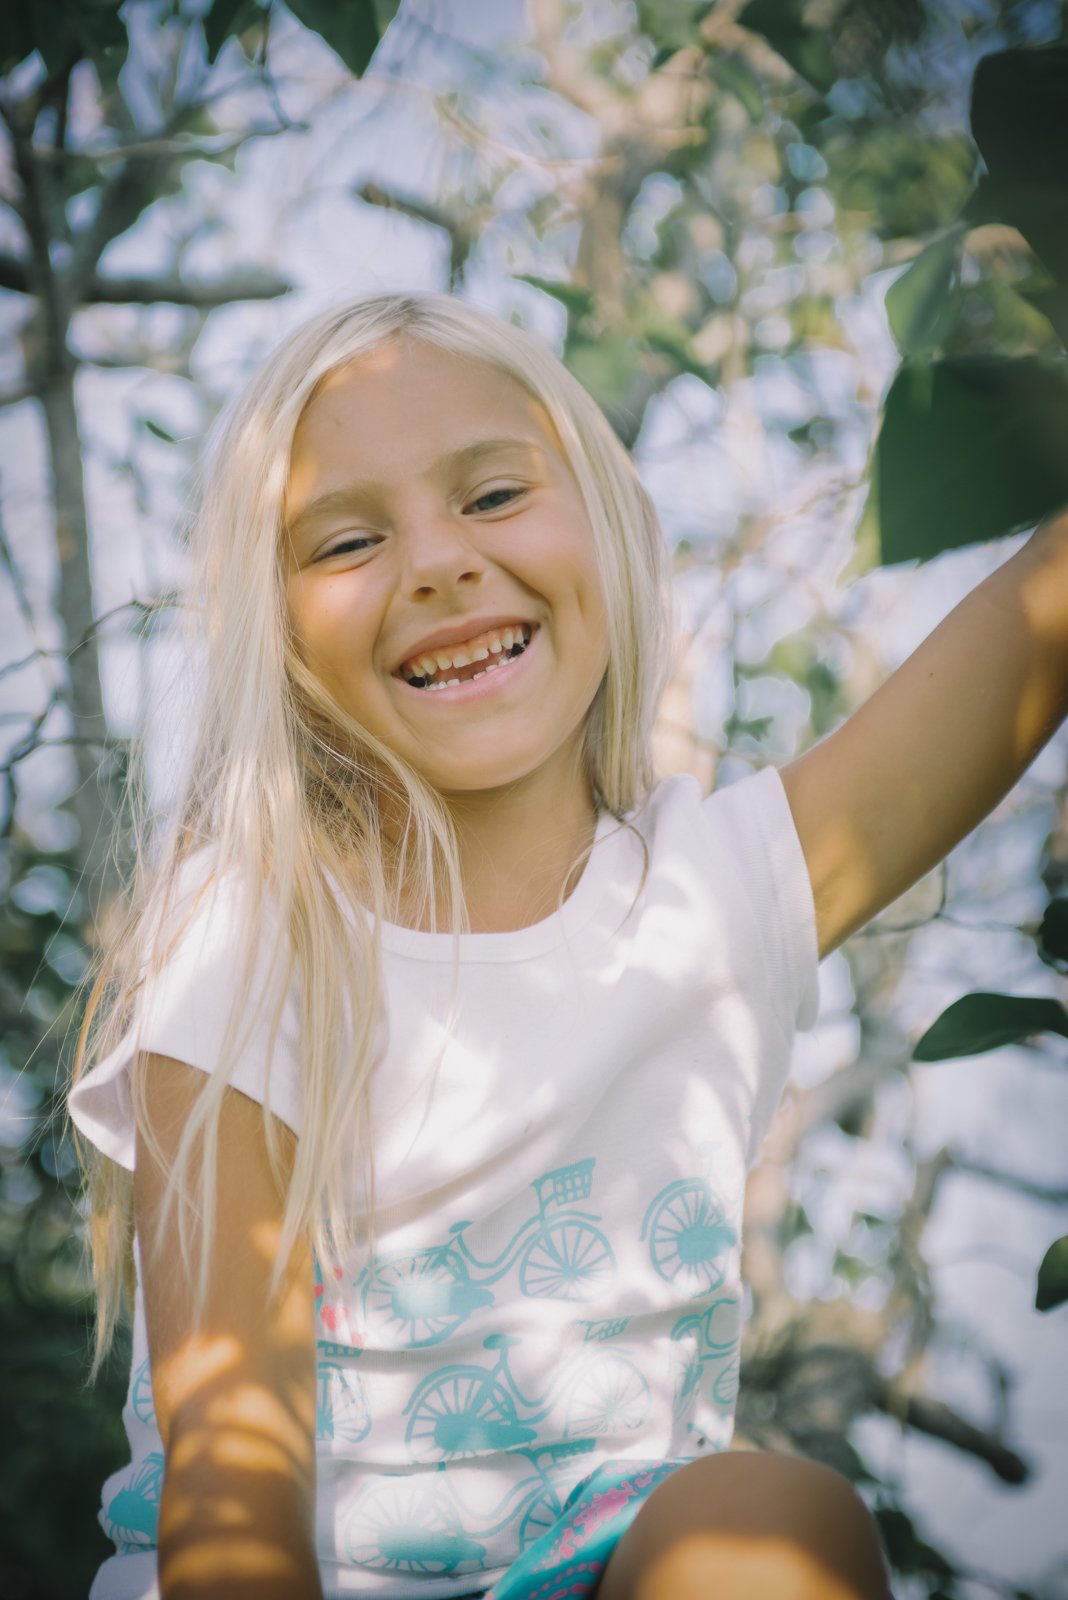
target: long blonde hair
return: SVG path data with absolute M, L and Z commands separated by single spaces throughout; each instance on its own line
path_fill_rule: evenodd
M 595 403 L 549 351 L 525 333 L 459 301 L 439 296 L 384 295 L 349 303 L 312 320 L 281 343 L 223 417 L 210 446 L 190 544 L 203 676 L 195 737 L 173 823 L 139 858 L 123 927 L 100 965 L 79 1042 L 75 1081 L 131 1031 L 142 985 L 166 963 L 189 863 L 210 848 L 207 894 L 238 885 L 247 944 L 218 1070 L 208 1075 L 171 1170 L 168 1199 L 178 1203 L 183 1256 L 200 1302 L 206 1289 L 215 1206 L 214 1179 L 220 1106 L 249 1012 L 299 982 L 303 1127 L 288 1188 L 276 1280 L 296 1238 L 309 1236 L 320 1258 L 344 1253 L 355 1245 L 351 1198 L 353 1152 L 369 1160 L 368 1100 L 381 1002 L 379 926 L 396 914 L 399 869 L 406 894 L 433 926 L 438 906 L 454 933 L 464 926 L 463 894 L 454 829 L 440 796 L 338 706 L 299 658 L 291 638 L 282 583 L 282 513 L 295 429 L 314 392 L 330 372 L 402 336 L 491 364 L 509 375 L 543 405 L 586 504 L 604 588 L 609 634 L 609 664 L 588 715 L 584 752 L 598 805 L 619 817 L 641 805 L 652 784 L 651 733 L 666 670 L 669 636 L 665 554 L 655 514 L 631 463 Z M 110 1344 L 132 1275 L 132 1175 L 94 1150 L 83 1149 L 91 1211 L 90 1233 L 97 1298 L 97 1366 Z M 160 1155 L 146 1117 L 142 1076 L 134 1065 L 132 1094 L 139 1130 Z M 405 819 L 402 849 L 381 824 L 386 810 Z M 281 1165 L 272 1119 L 265 1114 L 268 1148 L 277 1176 Z M 356 859 L 359 905 L 341 904 Z M 193 1218 L 201 1241 L 196 1273 L 190 1255 Z M 189 1175 L 195 1147 L 201 1156 L 195 1190 Z M 265 955 L 262 927 L 278 929 Z

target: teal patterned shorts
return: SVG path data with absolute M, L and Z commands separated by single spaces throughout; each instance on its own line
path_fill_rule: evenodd
M 525 1550 L 495 1587 L 485 1595 L 485 1600 L 579 1600 L 592 1592 L 618 1542 L 650 1494 L 671 1473 L 686 1463 L 681 1460 L 639 1462 L 624 1460 L 604 1463 L 577 1485 L 568 1498 L 558 1521 Z

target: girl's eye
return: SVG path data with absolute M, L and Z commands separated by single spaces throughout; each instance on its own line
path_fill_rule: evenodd
M 316 559 L 323 560 L 342 554 L 360 553 L 374 545 L 377 541 L 374 535 L 366 535 L 352 534 L 346 536 L 324 550 L 320 554 Z
M 501 487 L 486 491 L 470 502 L 467 509 L 475 512 L 501 509 L 523 493 L 523 490 L 517 487 Z

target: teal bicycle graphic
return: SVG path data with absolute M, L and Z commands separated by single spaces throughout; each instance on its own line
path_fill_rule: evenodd
M 650 1259 L 660 1277 L 691 1293 L 707 1293 L 720 1288 L 726 1274 L 726 1258 L 737 1242 L 737 1232 L 728 1222 L 706 1178 L 695 1177 L 676 1181 L 660 1191 L 651 1202 L 642 1225 L 641 1240 L 648 1240 Z
M 157 1541 L 159 1506 L 163 1479 L 164 1459 L 162 1452 L 155 1451 L 145 1457 L 130 1480 L 116 1492 L 105 1509 L 105 1518 L 111 1528 L 113 1537 L 119 1549 L 126 1552 L 155 1548 Z
M 737 1396 L 740 1364 L 739 1351 L 741 1308 L 738 1297 L 727 1295 L 714 1300 L 704 1311 L 685 1315 L 672 1327 L 671 1338 L 680 1344 L 680 1357 L 674 1403 L 674 1414 L 677 1420 L 686 1413 L 708 1369 L 712 1370 L 709 1394 L 715 1404 L 724 1410 L 732 1407 Z
M 469 1505 L 443 1461 L 429 1477 L 399 1476 L 369 1488 L 354 1501 L 345 1518 L 342 1540 L 347 1559 L 371 1570 L 446 1575 L 485 1567 L 489 1538 L 516 1524 L 520 1549 L 524 1549 L 559 1520 L 567 1495 L 583 1475 L 586 1454 L 595 1448 L 595 1440 L 584 1439 L 516 1453 L 531 1463 L 532 1473 L 513 1486 L 497 1504 L 486 1510 Z
M 640 1427 L 648 1415 L 650 1400 L 649 1385 L 633 1361 L 621 1351 L 593 1351 L 579 1356 L 542 1397 L 533 1398 L 523 1394 L 510 1370 L 509 1351 L 521 1342 L 515 1335 L 492 1334 L 483 1343 L 497 1357 L 489 1367 L 468 1363 L 447 1366 L 423 1380 L 414 1391 L 404 1413 L 409 1417 L 406 1435 L 413 1460 L 443 1460 L 525 1448 L 537 1441 L 538 1425 L 555 1411 L 564 1440 L 626 1432 Z
M 538 1211 L 524 1222 L 497 1257 L 485 1261 L 472 1252 L 464 1236 L 470 1222 L 453 1224 L 450 1243 L 378 1259 L 358 1279 L 366 1321 L 381 1334 L 417 1349 L 442 1342 L 478 1309 L 495 1303 L 488 1285 L 502 1279 L 517 1262 L 520 1293 L 528 1297 L 579 1301 L 594 1298 L 615 1278 L 616 1264 L 608 1239 L 596 1225 L 599 1215 L 580 1209 L 576 1203 L 590 1198 L 594 1157 L 545 1173 L 533 1182 Z
M 631 1320 L 629 1315 L 606 1319 L 578 1319 L 574 1325 L 584 1330 L 583 1337 L 585 1342 L 595 1341 L 600 1342 L 621 1336 L 626 1330 Z
M 138 1420 L 146 1425 L 155 1424 L 155 1413 L 149 1360 L 145 1359 L 139 1366 L 131 1382 L 130 1399 L 131 1409 Z
M 361 1348 L 345 1344 L 320 1340 L 317 1344 L 316 1439 L 321 1442 L 338 1440 L 351 1444 L 359 1443 L 370 1431 L 371 1419 L 363 1380 L 350 1364 L 363 1353 Z

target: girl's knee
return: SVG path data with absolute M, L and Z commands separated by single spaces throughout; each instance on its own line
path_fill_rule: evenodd
M 663 1483 L 651 1497 L 612 1558 L 597 1600 L 697 1600 L 706 1595 L 726 1600 L 733 1596 L 774 1600 L 889 1600 L 886 1572 L 874 1519 L 845 1477 L 817 1463 L 763 1452 L 727 1452 L 687 1464 Z

